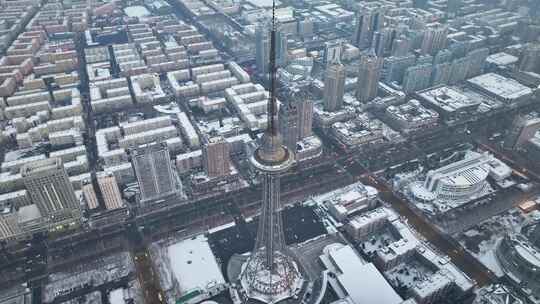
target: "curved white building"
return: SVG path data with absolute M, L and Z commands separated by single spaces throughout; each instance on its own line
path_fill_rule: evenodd
M 427 177 L 424 183 L 423 187 L 440 199 L 463 200 L 469 199 L 482 191 L 486 186 L 486 179 L 489 174 L 489 168 L 483 164 L 481 159 L 476 158 L 471 160 L 465 160 L 465 162 L 457 162 L 458 166 L 450 166 L 450 168 L 445 167 L 438 170 L 428 172 Z
M 414 182 L 409 185 L 408 189 L 413 198 L 418 201 L 424 203 L 437 200 L 444 201 L 465 202 L 483 196 L 490 188 L 487 179 L 489 175 L 495 176 L 501 166 L 508 167 L 487 153 L 480 153 L 469 151 L 463 160 L 447 165 L 438 169 L 429 171 L 426 175 L 424 182 Z
M 540 276 L 540 249 L 532 241 L 522 234 L 513 233 L 506 236 L 499 244 L 496 251 L 496 257 L 504 272 L 510 280 L 517 284 L 521 284 L 537 291 L 540 286 L 539 282 Z

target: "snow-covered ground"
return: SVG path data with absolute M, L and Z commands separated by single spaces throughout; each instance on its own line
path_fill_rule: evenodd
M 100 304 L 102 303 L 101 298 L 101 292 L 97 291 L 94 291 L 94 292 L 75 298 L 65 302 L 60 303 L 62 304 Z
M 369 239 L 359 245 L 366 254 L 371 254 L 377 251 L 387 247 L 391 243 L 396 242 L 398 239 L 395 238 L 389 230 L 387 226 L 385 228 L 372 235 Z
M 405 263 L 400 264 L 393 268 L 392 268 L 385 272 L 385 274 L 388 279 L 395 288 L 400 286 L 408 288 L 407 289 L 411 288 L 419 282 L 425 280 L 433 275 L 434 271 L 430 269 L 418 261 L 412 260 Z
M 495 251 L 499 243 L 508 232 L 515 232 L 520 231 L 522 226 L 527 218 L 527 216 L 520 212 L 516 207 L 507 212 L 493 217 L 481 223 L 462 233 L 458 236 L 458 240 L 462 246 L 483 264 L 499 277 L 504 275 L 495 255 Z
M 128 283 L 127 288 L 120 288 L 110 291 L 108 297 L 110 304 L 124 304 L 129 303 L 138 304 L 142 304 L 144 303 L 142 290 L 140 284 L 138 280 L 133 280 Z
M 496 258 L 495 251 L 499 243 L 502 239 L 502 237 L 495 237 L 481 244 L 480 245 L 480 251 L 478 255 L 474 256 L 483 264 L 499 277 L 504 276 L 504 273 Z
M 504 304 L 523 304 L 526 302 L 518 296 L 516 294 L 509 286 L 497 284 L 498 285 L 489 285 L 477 290 L 476 292 L 477 296 L 473 304 L 499 303 Z
M 158 275 L 161 287 L 164 292 L 167 299 L 167 304 L 170 301 L 174 302 L 178 295 L 174 284 L 174 280 L 167 253 L 163 248 L 164 244 L 160 243 L 153 243 L 149 248 L 153 263 Z

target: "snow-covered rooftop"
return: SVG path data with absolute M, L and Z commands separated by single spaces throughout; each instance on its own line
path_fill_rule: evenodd
M 463 109 L 467 109 L 476 107 L 480 105 L 480 101 L 472 99 L 457 88 L 453 87 L 442 86 L 435 88 L 419 93 L 419 95 L 422 99 L 446 112 L 451 113 L 462 111 Z
M 482 75 L 469 79 L 467 82 L 472 85 L 482 89 L 490 94 L 506 100 L 512 100 L 517 99 L 521 97 L 533 95 L 533 90 L 525 86 L 515 80 L 493 73 L 489 73 Z
M 221 270 L 213 254 L 205 236 L 201 235 L 196 237 L 173 244 L 167 248 L 167 250 L 173 273 L 180 287 L 181 293 L 186 293 L 198 289 L 203 291 L 218 284 L 225 284 L 225 280 L 221 272 Z
M 124 304 L 126 303 L 124 299 L 123 289 L 121 288 L 117 289 L 116 289 L 110 292 L 109 297 L 109 302 L 112 304 Z
M 486 62 L 493 64 L 500 65 L 505 66 L 503 65 L 508 65 L 517 63 L 520 59 L 517 57 L 504 52 L 499 52 L 501 53 L 496 53 L 491 55 L 486 58 Z
M 146 7 L 142 6 L 132 6 L 124 8 L 124 12 L 130 17 L 145 17 L 150 15 L 150 13 Z
M 354 251 L 350 246 L 340 245 L 335 244 L 325 248 L 325 255 L 321 256 L 321 260 L 327 267 L 336 271 L 336 276 L 339 284 L 344 290 L 355 304 L 371 303 L 384 304 L 395 304 L 402 303 L 403 299 L 398 295 L 382 275 L 372 263 L 365 263 Z

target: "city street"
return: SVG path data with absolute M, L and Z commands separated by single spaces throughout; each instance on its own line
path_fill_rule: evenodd
M 410 208 L 408 203 L 397 197 L 390 189 L 387 185 L 379 182 L 373 177 L 369 177 L 364 182 L 369 185 L 376 187 L 380 192 L 380 196 L 382 200 L 389 203 L 400 215 L 404 217 L 411 226 L 422 236 L 438 250 L 451 258 L 452 262 L 471 278 L 480 286 L 484 286 L 495 282 L 496 278 L 494 274 L 482 264 L 475 259 L 460 246 L 457 242 L 452 239 L 450 235 L 446 235 L 431 224 L 423 217 L 415 212 Z
M 462 260 L 461 267 L 475 262 L 466 261 L 462 255 L 459 245 L 451 243 L 448 238 L 437 231 L 424 220 L 408 209 L 407 204 L 391 194 L 386 186 L 379 184 L 373 176 L 368 174 L 364 166 L 367 163 L 373 171 L 383 169 L 390 165 L 400 163 L 415 155 L 410 150 L 401 148 L 408 146 L 399 145 L 389 154 L 378 153 L 379 158 L 363 158 L 363 154 L 345 154 L 335 149 L 330 146 L 318 162 L 314 162 L 308 167 L 303 167 L 288 174 L 282 178 L 282 203 L 289 204 L 303 200 L 310 196 L 330 191 L 352 183 L 359 180 L 375 186 L 380 190 L 384 199 L 393 204 L 400 213 L 409 219 L 417 229 L 423 235 L 442 251 L 454 258 Z M 108 235 L 108 231 L 116 231 L 111 236 L 125 233 L 121 227 L 135 222 L 144 227 L 145 234 L 149 234 L 152 239 L 158 239 L 180 230 L 184 231 L 188 234 L 200 232 L 233 220 L 226 214 L 226 206 L 231 203 L 237 205 L 247 217 L 258 213 L 260 201 L 260 188 L 255 187 L 224 194 L 220 196 L 191 201 L 187 204 L 169 204 L 164 208 L 141 214 L 125 223 L 112 221 L 109 226 L 99 227 L 99 234 L 103 236 Z M 80 231 L 75 235 L 58 241 L 53 241 L 55 250 L 61 251 L 68 247 L 70 252 L 74 247 L 71 243 L 75 241 L 80 247 L 92 246 L 98 249 L 102 247 L 93 245 L 100 242 L 93 231 Z M 447 137 L 444 141 L 437 136 L 432 136 L 421 145 L 427 153 L 435 149 L 453 145 L 454 141 Z M 488 282 L 488 275 L 480 271 L 474 276 L 478 282 Z M 12 269 L 22 264 L 13 263 L 5 265 L 6 269 Z M 462 138 L 462 134 L 455 134 L 457 138 Z M 83 246 L 84 242 L 90 243 Z M 77 261 L 75 257 L 73 264 Z
M 128 1 L 0 0 L 0 222 L 0 304 L 144 304 L 234 304 L 260 301 L 303 304 L 347 302 L 357 304 L 401 303 L 458 304 L 503 303 L 484 296 L 480 287 L 511 285 L 515 292 L 540 298 L 530 282 L 539 277 L 536 237 L 540 194 L 540 9 L 539 0 L 360 0 L 356 1 L 240 0 L 132 0 Z M 499 266 L 508 256 L 516 270 L 504 274 Z M 11 296 L 12 290 L 32 296 L 31 302 Z M 527 244 L 508 238 L 516 233 L 526 237 Z M 351 245 L 345 251 L 332 243 Z M 265 254 L 246 254 L 254 248 Z

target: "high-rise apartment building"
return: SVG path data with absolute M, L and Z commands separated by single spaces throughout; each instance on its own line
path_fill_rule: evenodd
M 202 150 L 202 160 L 204 169 L 206 174 L 211 178 L 224 176 L 230 174 L 230 158 L 229 154 L 230 148 L 229 143 L 221 136 L 209 138 L 203 145 Z
M 295 152 L 297 143 L 299 139 L 299 114 L 298 103 L 293 99 L 288 102 L 280 107 L 278 116 L 279 118 L 278 123 L 280 132 L 283 138 L 283 144 L 291 151 Z
M 162 142 L 141 146 L 131 150 L 130 155 L 139 186 L 141 203 L 162 198 L 166 196 L 174 194 L 176 191 L 174 176 L 170 158 L 170 154 L 166 143 Z
M 408 38 L 404 36 L 399 36 L 401 37 L 398 37 L 392 41 L 391 50 L 391 55 L 397 57 L 399 57 L 406 56 L 409 52 L 411 48 L 411 40 Z
M 57 223 L 66 220 L 80 218 L 80 204 L 79 200 L 76 196 L 68 175 L 60 158 L 50 158 L 48 159 L 40 160 L 26 164 L 21 169 L 21 174 L 23 178 L 25 186 L 33 202 L 37 207 L 42 216 L 53 223 Z
M 122 199 L 122 196 L 115 177 L 112 173 L 105 173 L 97 176 L 97 183 L 101 192 L 105 204 L 106 210 L 111 210 L 120 208 L 124 207 L 124 203 Z
M 466 56 L 469 61 L 469 65 L 467 73 L 467 78 L 471 78 L 480 75 L 484 72 L 484 68 L 486 59 L 490 54 L 489 48 L 479 48 L 470 51 Z M 538 55 L 540 56 L 540 52 Z
M 534 44 L 526 47 L 521 56 L 520 61 L 520 67 L 519 65 L 520 70 L 530 72 L 540 72 L 540 44 Z
M 0 241 L 9 241 L 14 239 L 22 232 L 18 224 L 17 217 L 17 212 L 10 212 L 5 214 L 0 214 Z
M 357 13 L 354 36 L 352 40 L 353 44 L 361 49 L 365 49 L 370 47 L 372 42 L 373 36 L 375 31 L 379 30 L 382 25 L 384 17 L 382 13 L 378 8 L 370 7 L 361 7 Z
M 298 34 L 303 37 L 306 38 L 312 37 L 314 34 L 314 22 L 312 18 L 308 17 L 298 21 Z
M 280 107 L 279 112 L 279 130 L 283 138 L 283 144 L 291 151 L 295 152 L 299 141 L 307 137 L 312 135 L 313 109 L 313 102 L 306 98 L 308 97 L 300 91 L 293 93 L 288 102 Z
M 447 49 L 444 49 L 437 52 L 433 59 L 433 64 L 437 65 L 435 64 L 447 63 L 451 62 L 453 58 L 453 54 L 451 50 Z
M 378 85 L 381 75 L 383 64 L 383 58 L 375 56 L 373 53 L 369 55 L 365 55 L 361 57 L 360 62 L 357 83 L 357 89 L 356 93 L 357 99 L 361 102 L 368 102 L 372 100 L 377 96 L 378 90 Z
M 452 85 L 463 81 L 467 78 L 470 62 L 470 60 L 466 57 L 461 57 L 463 58 L 458 58 L 452 61 L 451 66 L 450 79 L 448 83 Z
M 449 32 L 448 26 L 444 25 L 434 27 L 430 27 L 425 30 L 424 35 L 422 42 L 421 49 L 422 54 L 426 54 L 435 55 L 439 51 L 445 48 L 447 43 L 448 32 Z
M 327 111 L 334 111 L 338 110 L 342 107 L 343 101 L 343 97 L 345 90 L 345 85 L 346 73 L 345 66 L 338 61 L 333 62 L 328 64 L 326 70 L 325 80 L 324 87 L 324 109 Z
M 324 60 L 325 65 L 327 65 L 333 62 L 340 61 L 341 57 L 341 54 L 343 50 L 343 41 L 339 40 L 332 40 L 334 41 L 329 41 L 325 43 Z
M 421 64 L 423 65 L 418 65 L 411 67 L 406 70 L 405 75 L 403 81 L 403 91 L 407 94 L 411 93 L 428 88 L 431 84 L 431 80 L 433 68 L 431 64 Z
M 393 56 L 384 58 L 383 71 L 381 77 L 383 77 L 386 82 L 396 82 L 401 83 L 403 79 L 405 72 L 409 67 L 413 66 L 416 62 L 416 57 L 412 54 L 402 57 L 395 57 Z
M 451 74 L 451 70 L 452 68 L 451 63 L 446 62 L 444 63 L 437 64 L 433 66 L 433 70 L 431 76 L 431 84 L 432 86 L 443 85 L 448 84 L 450 80 Z
M 396 30 L 392 28 L 384 28 L 375 32 L 373 36 L 372 46 L 377 56 L 384 56 L 391 51 L 393 42 L 396 38 Z
M 514 120 L 512 125 L 504 141 L 504 147 L 508 149 L 520 149 L 525 145 L 528 140 L 534 137 L 536 133 L 540 130 L 540 117 L 535 116 L 533 113 L 529 115 L 517 115 Z
M 255 57 L 257 72 L 263 75 L 263 76 L 268 74 L 269 54 L 269 41 L 268 32 L 262 24 L 256 28 L 255 33 Z
M 99 203 L 94 187 L 92 183 L 87 183 L 82 186 L 82 190 L 83 196 L 87 205 L 88 209 L 93 210 L 91 209 L 95 209 L 99 207 Z
M 257 71 L 261 74 L 266 77 L 269 72 L 268 68 L 269 66 L 269 59 L 270 45 L 269 30 L 263 25 L 261 25 L 256 28 L 255 33 L 255 56 Z M 288 58 L 288 38 L 287 34 L 283 31 L 278 29 L 276 32 L 276 62 L 277 66 L 283 67 L 287 64 Z
M 282 29 L 278 29 L 276 33 L 276 62 L 277 66 L 282 67 L 286 66 L 288 62 L 288 34 L 283 31 Z
M 313 115 L 313 101 L 309 100 L 303 97 L 301 101 L 300 99 L 297 106 L 298 112 L 298 122 L 299 138 L 302 139 L 312 135 Z

